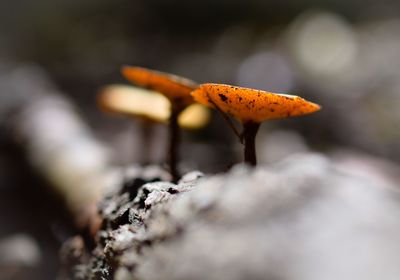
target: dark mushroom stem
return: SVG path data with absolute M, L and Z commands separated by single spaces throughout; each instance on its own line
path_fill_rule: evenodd
M 253 166 L 255 166 L 257 163 L 256 155 L 255 140 L 256 135 L 260 126 L 260 123 L 252 122 L 253 121 L 249 121 L 243 124 L 243 130 L 242 135 L 241 135 L 244 146 L 244 162 L 249 164 Z
M 169 121 L 169 142 L 168 159 L 168 163 L 173 182 L 177 182 L 179 180 L 180 176 L 177 165 L 179 158 L 179 144 L 181 136 L 180 134 L 180 130 L 178 122 L 178 117 L 182 110 L 181 108 L 176 106 L 172 105 L 170 118 Z
M 244 162 L 245 162 L 253 166 L 257 164 L 255 145 L 255 137 L 257 133 L 260 126 L 260 123 L 249 121 L 243 123 L 243 132 L 239 133 L 236 128 L 229 116 L 222 111 L 216 103 L 212 101 L 212 99 L 208 96 L 208 101 L 216 108 L 223 117 L 238 138 L 241 143 L 244 144 Z

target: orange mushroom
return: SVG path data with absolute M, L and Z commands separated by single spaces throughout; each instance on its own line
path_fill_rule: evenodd
M 135 84 L 161 93 L 170 100 L 171 108 L 171 112 L 169 120 L 169 153 L 168 160 L 170 171 L 174 181 L 179 180 L 179 173 L 177 169 L 178 155 L 178 144 L 180 140 L 180 132 L 178 122 L 178 117 L 180 114 L 186 107 L 194 102 L 190 92 L 194 90 L 198 85 L 194 82 L 188 79 L 174 75 L 140 67 L 124 66 L 121 70 L 124 77 Z
M 166 96 L 171 102 L 173 109 L 179 109 L 181 110 L 195 101 L 189 93 L 199 85 L 191 80 L 175 75 L 154 70 L 152 70 L 140 67 L 124 66 L 121 71 L 124 77 L 128 80 L 139 86 L 159 92 Z
M 312 113 L 321 109 L 319 105 L 308 101 L 298 96 L 274 93 L 258 90 L 228 85 L 207 83 L 201 85 L 191 93 L 195 100 L 200 103 L 220 111 L 229 123 L 236 134 L 244 145 L 244 161 L 252 165 L 256 165 L 255 138 L 260 125 L 265 120 L 299 116 Z M 227 113 L 237 119 L 243 126 L 243 132 L 239 134 L 230 120 L 226 115 Z

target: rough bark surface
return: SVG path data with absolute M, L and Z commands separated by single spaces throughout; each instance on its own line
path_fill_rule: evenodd
M 236 166 L 227 174 L 204 176 L 198 172 L 189 173 L 177 184 L 163 182 L 163 175 L 140 176 L 146 169 L 138 170 L 134 178 L 130 178 L 118 192 L 104 200 L 100 206 L 103 223 L 92 249 L 80 237 L 75 237 L 66 243 L 61 253 L 64 265 L 59 279 L 137 279 L 141 280 L 162 279 L 297 279 L 398 279 L 400 272 L 400 211 L 399 190 L 396 186 L 377 180 L 366 180 L 349 172 L 344 172 L 324 156 L 312 154 L 293 157 L 271 166 L 252 169 L 242 165 Z

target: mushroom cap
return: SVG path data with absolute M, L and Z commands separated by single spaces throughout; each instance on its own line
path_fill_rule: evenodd
M 156 92 L 131 86 L 119 85 L 109 85 L 102 89 L 98 97 L 98 105 L 105 111 L 131 117 L 138 117 L 157 122 L 163 122 L 168 119 L 169 115 L 170 107 L 169 101 L 162 95 Z
M 162 72 L 139 67 L 128 66 L 124 66 L 121 70 L 124 77 L 131 82 L 135 83 L 137 85 L 156 91 L 160 92 L 173 102 L 178 102 L 182 104 L 182 106 L 188 105 L 194 102 L 192 96 L 189 94 L 199 85 L 196 83 L 188 79 L 175 75 Z
M 308 114 L 320 110 L 320 105 L 307 101 L 300 97 L 292 95 L 280 94 L 247 88 L 221 84 L 215 84 L 210 83 L 201 85 L 191 93 L 195 100 L 200 103 L 209 107 L 215 108 L 215 104 L 222 111 L 231 115 L 243 123 L 251 121 L 259 123 L 265 120 L 283 118 Z
M 202 128 L 206 126 L 209 122 L 210 118 L 210 112 L 208 108 L 200 104 L 196 103 L 190 105 L 181 112 L 178 117 L 178 123 L 182 128 L 189 129 L 193 129 L 193 130 Z
M 171 113 L 170 107 L 171 105 L 169 100 L 164 96 L 157 92 L 132 86 L 120 85 L 108 85 L 102 89 L 98 97 L 98 104 L 103 110 L 109 112 L 130 117 L 137 117 L 151 121 L 163 123 L 167 123 Z M 210 114 L 208 109 L 202 105 L 198 104 L 192 104 L 180 113 L 178 118 L 178 122 L 181 127 L 187 129 L 198 129 L 205 126 L 208 122 L 210 118 Z

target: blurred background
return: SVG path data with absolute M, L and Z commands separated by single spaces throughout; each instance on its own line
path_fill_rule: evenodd
M 124 166 L 137 162 L 141 155 L 140 129 L 134 120 L 106 115 L 96 106 L 96 94 L 103 85 L 118 83 L 129 84 L 120 76 L 119 68 L 126 64 L 142 66 L 181 75 L 199 82 L 219 82 L 283 93 L 295 94 L 322 105 L 323 110 L 310 116 L 264 123 L 257 139 L 259 162 L 273 163 L 295 153 L 311 151 L 322 152 L 342 164 L 344 170 L 349 167 L 355 168 L 361 175 L 388 180 L 399 180 L 400 134 L 400 3 L 396 1 L 346 1 L 312 0 L 305 1 L 219 0 L 186 1 L 182 0 L 90 0 L 86 1 L 48 0 L 0 1 L 0 279 L 54 279 L 58 269 L 58 251 L 62 241 L 77 231 L 64 207 L 64 199 L 48 186 L 55 182 L 68 181 L 68 185 L 76 185 L 74 167 L 84 175 L 99 172 L 108 166 Z M 181 168 L 186 171 L 196 169 L 209 173 L 224 171 L 242 159 L 242 147 L 219 115 L 214 112 L 210 126 L 202 130 L 185 132 Z M 152 163 L 161 164 L 164 159 L 166 130 L 163 125 L 154 128 Z M 55 160 L 66 153 L 68 157 L 55 164 Z M 70 169 L 65 175 L 62 170 L 69 163 Z M 63 175 L 52 179 L 53 172 Z

